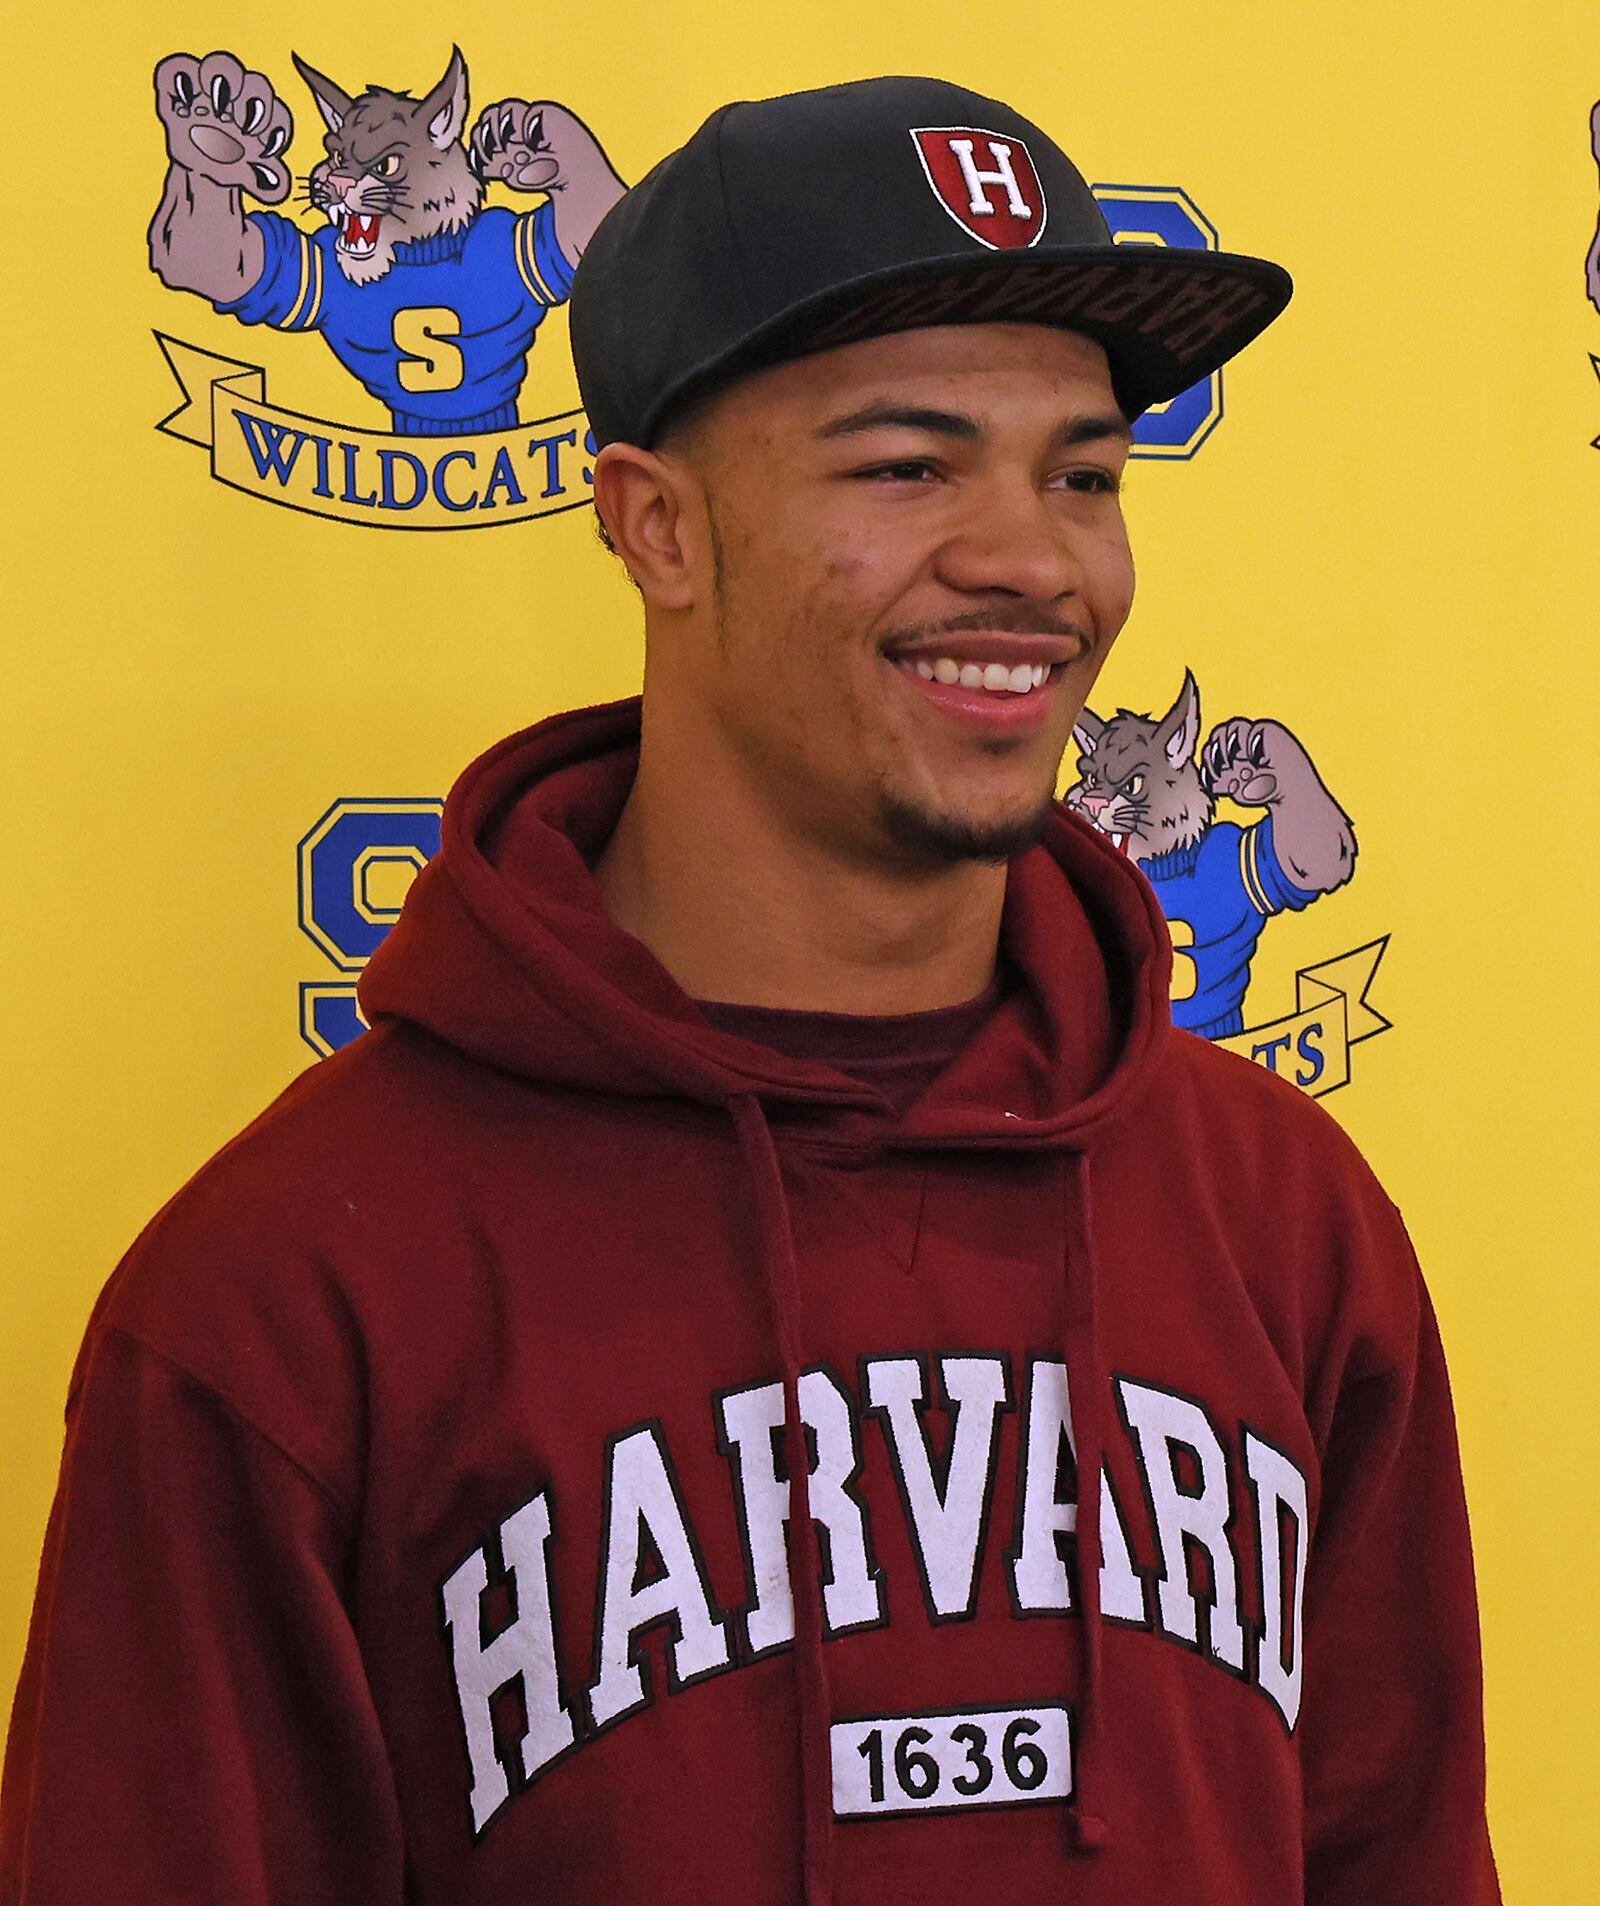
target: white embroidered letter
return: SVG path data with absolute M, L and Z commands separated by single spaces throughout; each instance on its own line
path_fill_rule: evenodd
M 1215 1658 L 1242 1673 L 1245 1643 L 1238 1613 L 1237 1567 L 1227 1536 L 1231 1504 L 1226 1458 L 1220 1441 L 1202 1409 L 1189 1399 L 1123 1378 L 1118 1384 L 1125 1418 L 1138 1443 L 1138 1455 L 1157 1528 L 1161 1562 L 1158 1590 L 1159 1621 L 1163 1632 L 1198 1647 L 1200 1597 L 1190 1588 L 1187 1540 L 1202 1547 L 1210 1560 L 1211 1583 L 1208 1648 Z M 1180 1486 L 1177 1468 L 1178 1452 L 1187 1449 L 1198 1464 L 1198 1491 Z
M 721 1405 L 723 1436 L 738 1478 L 753 1599 L 744 1619 L 751 1653 L 759 1654 L 793 1640 L 794 1622 L 785 1533 L 789 1509 L 788 1484 L 779 1476 L 774 1439 L 785 1418 L 781 1382 L 727 1395 Z M 860 1465 L 849 1402 L 824 1371 L 807 1371 L 799 1381 L 800 1416 L 816 1437 L 816 1461 L 807 1481 L 812 1517 L 825 1534 L 824 1616 L 830 1634 L 871 1625 L 882 1618 L 881 1587 L 869 1564 L 863 1511 L 850 1488 Z
M 671 1654 L 674 1684 L 679 1686 L 727 1664 L 730 1655 L 725 1627 L 713 1618 L 705 1574 L 693 1544 L 685 1512 L 674 1487 L 663 1442 L 653 1426 L 624 1435 L 611 1445 L 606 1484 L 608 1511 L 601 1565 L 601 1616 L 597 1650 L 598 1672 L 588 1700 L 596 1727 L 602 1727 L 650 1700 L 640 1667 L 633 1659 L 633 1640 L 638 1630 L 670 1618 L 677 1631 Z M 639 1577 L 649 1542 L 662 1570 L 640 1586 Z
M 922 1368 L 914 1358 L 875 1359 L 867 1363 L 868 1403 L 885 1418 L 888 1443 L 910 1522 L 929 1611 L 937 1617 L 968 1616 L 976 1603 L 980 1543 L 992 1492 L 999 1411 L 1009 1402 L 1006 1365 L 999 1356 L 949 1356 L 939 1360 L 944 1393 L 954 1418 L 942 1487 L 934 1478 L 932 1456 L 921 1419 L 925 1397 Z
M 1020 1539 L 1012 1564 L 1013 1591 L 1018 1609 L 1025 1613 L 1068 1611 L 1073 1607 L 1071 1585 L 1059 1538 L 1077 1534 L 1076 1483 L 1063 1488 L 1063 1455 L 1071 1459 L 1073 1477 L 1077 1472 L 1072 1436 L 1068 1379 L 1064 1361 L 1037 1359 L 1031 1364 L 1028 1413 L 1021 1490 Z M 1100 1497 L 1100 1598 L 1102 1614 L 1131 1624 L 1146 1622 L 1143 1585 L 1133 1567 L 1129 1544 L 1106 1472 L 1102 1467 Z
M 964 138 L 951 138 L 948 145 L 960 166 L 969 194 L 969 212 L 974 216 L 994 216 L 996 207 L 989 201 L 986 187 L 997 184 L 1005 189 L 1011 214 L 1019 218 L 1032 219 L 1033 213 L 1022 194 L 1012 163 L 1010 145 L 994 139 L 986 142 L 996 170 L 980 171 L 973 156 L 973 140 Z
M 571 1714 L 560 1704 L 547 1553 L 552 1524 L 548 1497 L 542 1492 L 501 1524 L 498 1534 L 500 1553 L 515 1596 L 516 1618 L 486 1645 L 481 1640 L 481 1598 L 489 1582 L 485 1549 L 475 1550 L 444 1583 L 442 1598 L 452 1649 L 454 1676 L 473 1779 L 470 1801 L 475 1831 L 480 1831 L 509 1796 L 509 1782 L 495 1749 L 490 1703 L 497 1690 L 519 1680 L 528 1723 L 521 1745 L 522 1774 L 529 1779 L 574 1741 Z
M 1244 1436 L 1245 1466 L 1256 1502 L 1261 1575 L 1263 1626 L 1258 1646 L 1256 1682 L 1278 1706 L 1292 1732 L 1296 1723 L 1301 1699 L 1303 1615 L 1308 1547 L 1308 1508 L 1306 1480 L 1287 1456 L 1246 1429 Z M 1295 1526 L 1295 1550 L 1292 1562 L 1292 1611 L 1286 1625 L 1284 1618 L 1285 1586 L 1281 1536 L 1283 1508 L 1290 1512 Z

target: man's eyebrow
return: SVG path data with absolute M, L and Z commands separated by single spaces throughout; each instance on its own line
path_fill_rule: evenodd
M 966 441 L 977 441 L 982 435 L 981 426 L 970 416 L 926 407 L 902 406 L 880 401 L 833 420 L 814 433 L 821 439 L 828 440 L 869 432 L 876 429 L 898 427 Z
M 1114 438 L 1131 443 L 1133 434 L 1131 426 L 1119 412 L 1077 418 L 1062 424 L 1052 436 L 1051 448 L 1067 448 L 1107 438 Z
M 982 425 L 969 415 L 925 407 L 896 405 L 887 402 L 871 404 L 825 424 L 815 433 L 821 440 L 833 440 L 887 428 L 903 428 L 966 442 L 980 442 L 984 434 Z M 1051 437 L 1051 449 L 1068 448 L 1109 437 L 1131 442 L 1132 428 L 1118 412 L 1073 418 L 1060 425 Z

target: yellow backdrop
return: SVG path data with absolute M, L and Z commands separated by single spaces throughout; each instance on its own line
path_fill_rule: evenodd
M 1598 196 L 1588 117 L 1600 84 L 1600 41 L 1566 8 L 1163 0 L 1136 9 L 938 0 L 757 9 L 728 0 L 524 9 L 478 3 L 377 15 L 310 4 L 132 0 L 125 8 L 36 7 L 10 30 L 4 495 L 9 636 L 0 712 L 9 798 L 4 994 L 10 1002 L 0 1416 L 0 1689 L 14 1681 L 58 1451 L 65 1377 L 94 1292 L 154 1206 L 313 1056 L 301 1035 L 302 1008 L 338 1027 L 341 939 L 303 930 L 302 844 L 339 802 L 402 804 L 343 897 L 375 932 L 403 888 L 431 803 L 482 745 L 558 707 L 630 692 L 641 664 L 633 600 L 596 544 L 581 484 L 581 419 L 558 474 L 580 507 L 474 534 L 383 533 L 266 504 L 213 477 L 204 428 L 155 429 L 183 400 L 153 333 L 264 371 L 246 394 L 359 434 L 386 420 L 317 339 L 246 330 L 150 274 L 143 239 L 165 171 L 149 76 L 162 54 L 228 45 L 273 76 L 295 111 L 302 173 L 321 134 L 290 49 L 349 85 L 430 86 L 458 41 L 478 104 L 509 94 L 568 103 L 632 179 L 722 100 L 880 72 L 935 72 L 1005 97 L 1053 131 L 1095 182 L 1186 196 L 1229 246 L 1285 260 L 1300 287 L 1287 317 L 1225 377 L 1220 416 L 1193 454 L 1141 459 L 1128 486 L 1141 596 L 1096 702 L 1165 709 L 1193 666 L 1206 717 L 1267 716 L 1292 726 L 1357 826 L 1361 856 L 1351 885 L 1265 931 L 1247 1002 L 1247 1024 L 1350 1010 L 1349 1083 L 1327 1099 L 1409 1213 L 1451 1355 L 1485 1622 L 1492 1816 L 1508 1899 L 1522 1906 L 1592 1897 L 1595 1668 L 1595 1198 L 1580 1157 L 1592 1149 L 1591 833 L 1600 457 L 1600 323 L 1583 281 Z M 538 334 L 521 415 L 559 418 L 578 402 L 559 311 Z M 1322 986 L 1298 973 L 1368 947 Z

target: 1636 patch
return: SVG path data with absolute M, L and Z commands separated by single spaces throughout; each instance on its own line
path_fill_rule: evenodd
M 914 1714 L 835 1722 L 830 1729 L 834 1810 L 841 1819 L 862 1819 L 891 1814 L 943 1812 L 981 1807 L 1010 1806 L 1070 1798 L 1073 1789 L 1070 1711 L 1062 1704 L 1035 1707 L 965 1709 L 943 1714 Z

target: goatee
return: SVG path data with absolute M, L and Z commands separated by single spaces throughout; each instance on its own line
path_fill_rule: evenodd
M 936 812 L 914 805 L 885 790 L 880 793 L 880 815 L 886 834 L 898 846 L 933 864 L 950 864 L 967 861 L 1004 864 L 1030 850 L 1042 840 L 1054 803 L 1048 794 L 1033 811 L 1012 820 L 991 822 L 970 817 Z

